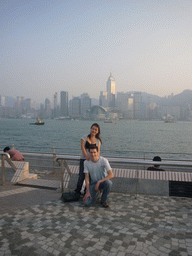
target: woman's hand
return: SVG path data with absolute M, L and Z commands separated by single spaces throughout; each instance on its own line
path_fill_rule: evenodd
M 84 158 L 88 161 L 90 160 L 90 157 L 88 155 Z

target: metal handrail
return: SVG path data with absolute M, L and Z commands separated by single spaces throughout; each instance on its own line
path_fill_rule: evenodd
M 138 154 L 143 155 L 143 159 L 145 159 L 147 154 L 151 154 L 156 155 L 158 154 L 163 155 L 181 155 L 192 156 L 192 153 L 188 152 L 173 152 L 155 151 L 149 151 L 131 150 L 110 150 L 106 150 L 102 149 L 103 154 L 104 153 L 109 152 L 109 153 L 113 153 L 118 154 L 116 153 L 121 153 L 123 152 L 124 154 L 133 153 L 140 153 Z M 51 147 L 33 146 L 19 146 L 17 145 L 16 147 L 19 148 L 26 148 L 43 149 L 48 149 L 53 152 L 54 152 L 55 154 L 56 150 L 71 151 L 77 152 L 80 153 L 81 149 L 75 149 L 59 147 L 54 147 L 56 146 Z M 12 145 L 12 149 L 13 148 L 16 146 L 14 145 Z M 33 153 L 37 153 L 35 152 L 30 152 Z M 2 147 L 5 145 L 1 146 Z M 124 155 L 123 158 L 125 157 Z M 118 158 L 120 158 L 119 156 Z
M 109 157 L 107 158 L 110 163 L 115 163 L 128 164 L 139 165 L 137 164 L 148 165 L 160 165 L 169 166 L 188 167 L 192 167 L 192 162 L 190 161 L 164 161 L 158 162 L 160 161 L 144 160 L 139 159 L 123 158 L 115 158 Z M 61 156 L 57 156 L 56 161 L 64 159 L 65 161 L 70 160 L 78 160 L 79 158 L 79 156 L 65 155 Z

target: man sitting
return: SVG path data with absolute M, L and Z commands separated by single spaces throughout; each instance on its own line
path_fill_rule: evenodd
M 14 149 L 10 149 L 9 147 L 5 147 L 3 151 L 9 154 L 13 162 L 14 161 L 24 161 L 24 157 L 23 156 L 19 151 Z
M 103 157 L 99 156 L 98 150 L 98 146 L 94 145 L 89 148 L 90 158 L 89 162 L 87 159 L 84 163 L 85 182 L 86 184 L 86 193 L 83 199 L 84 203 L 85 201 L 85 206 L 89 206 L 95 202 L 97 197 L 98 196 L 100 191 L 102 190 L 101 201 L 102 206 L 108 209 L 109 205 L 107 202 L 107 199 L 112 183 L 110 180 L 114 177 L 111 167 L 107 159 Z
M 153 165 L 149 167 L 148 166 L 147 170 L 160 171 L 166 171 L 164 169 L 160 169 L 160 165 Z M 158 162 L 159 161 L 160 162 L 161 161 L 161 157 L 157 156 L 156 155 L 153 159 L 153 161 Z

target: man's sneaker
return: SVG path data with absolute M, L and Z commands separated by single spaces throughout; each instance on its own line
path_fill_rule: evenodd
M 106 202 L 101 201 L 102 206 L 105 208 L 109 208 L 109 204 Z

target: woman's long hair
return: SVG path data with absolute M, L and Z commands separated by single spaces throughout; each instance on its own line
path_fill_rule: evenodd
M 100 127 L 97 123 L 93 123 L 95 124 L 92 124 L 91 128 L 94 126 L 98 128 L 98 133 L 96 134 L 96 138 L 100 140 L 100 141 L 102 145 L 102 141 L 100 137 Z M 91 138 L 91 133 L 87 136 L 90 138 Z

